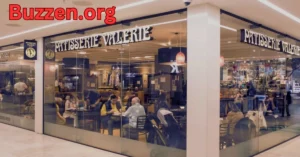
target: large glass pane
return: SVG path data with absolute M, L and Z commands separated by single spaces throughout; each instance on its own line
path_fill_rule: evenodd
M 103 28 L 86 31 L 82 34 L 69 34 L 45 39 L 45 65 L 44 84 L 45 90 L 44 119 L 44 130 L 46 134 L 62 138 L 130 156 L 178 156 L 182 157 L 186 156 L 186 98 L 187 66 L 186 57 L 187 53 L 186 42 L 186 13 L 172 14 L 154 18 L 137 21 L 129 24 L 109 26 Z M 142 41 L 126 44 L 106 45 L 107 35 L 116 31 L 141 28 L 145 26 L 153 26 L 151 37 L 155 40 L 147 41 Z M 102 46 L 78 50 L 55 52 L 55 59 L 51 60 L 54 44 L 59 41 L 93 35 L 102 33 L 101 42 Z M 128 40 L 139 40 L 144 32 L 139 32 L 136 36 L 132 35 Z M 116 35 L 113 40 L 118 40 Z
M 10 46 L 4 48 L 0 50 L 0 90 L 0 122 L 6 123 L 12 125 L 30 130 L 34 130 L 34 105 L 35 107 L 34 99 L 35 73 L 34 66 L 34 62 L 28 61 L 23 60 L 23 46 Z
M 221 63 L 220 67 L 221 77 L 220 105 L 221 110 L 220 117 L 220 156 L 225 157 L 234 156 L 245 157 L 252 156 L 283 142 L 299 134 L 297 122 L 298 117 L 294 111 L 291 115 L 288 111 L 291 101 L 286 101 L 295 98 L 295 94 L 290 95 L 293 83 L 297 84 L 294 78 L 292 64 L 294 63 L 294 70 L 297 66 L 295 56 L 275 50 L 271 48 L 261 47 L 254 45 L 264 39 L 255 40 L 259 33 L 270 37 L 293 44 L 298 44 L 294 41 L 277 34 L 227 15 L 221 14 L 221 24 L 234 29 L 221 28 Z M 241 29 L 246 29 L 255 33 L 252 38 L 254 43 L 244 43 L 241 39 Z M 292 108 L 297 110 L 297 104 Z

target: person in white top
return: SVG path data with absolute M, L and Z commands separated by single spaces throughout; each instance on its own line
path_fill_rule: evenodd
M 24 81 L 23 79 L 19 79 L 21 80 L 15 84 L 14 87 L 15 93 L 18 95 L 25 94 L 25 93 L 28 88 L 28 87 Z
M 70 118 L 74 119 L 74 121 L 73 126 L 76 127 L 77 127 L 78 122 L 78 118 L 75 111 L 76 111 L 77 107 L 76 106 L 76 102 L 78 102 L 75 96 L 74 99 L 76 100 L 71 100 L 71 98 L 68 94 L 68 96 L 66 96 L 65 109 L 65 111 L 63 115 L 64 118 Z
M 3 99 L 2 92 L 0 92 L 0 109 L 3 109 L 3 104 L 2 103 Z
M 128 137 L 132 139 L 138 139 L 138 133 L 137 131 L 131 132 L 130 129 L 136 129 L 137 127 L 137 118 L 140 116 L 144 116 L 146 115 L 144 107 L 140 104 L 140 99 L 138 97 L 134 97 L 132 100 L 132 106 L 128 108 L 128 110 L 122 115 L 129 118 L 129 124 L 127 124 L 123 125 L 123 137 Z M 128 133 L 128 132 L 130 132 L 130 137 Z M 139 127 L 138 129 L 140 129 Z M 143 127 L 142 129 L 144 129 Z

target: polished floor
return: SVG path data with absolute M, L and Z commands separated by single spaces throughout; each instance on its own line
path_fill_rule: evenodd
M 86 146 L 67 141 L 56 138 L 51 137 L 44 135 L 37 134 L 33 132 L 11 126 L 4 124 L 0 123 L 0 147 L 1 157 L 123 157 L 123 156 Z
M 254 157 L 300 157 L 300 148 L 299 150 L 300 142 L 300 137 L 298 137 L 296 138 L 291 140 L 278 146 L 267 151 L 256 156 Z

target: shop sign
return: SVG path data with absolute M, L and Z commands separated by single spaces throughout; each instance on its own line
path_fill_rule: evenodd
M 174 62 L 170 65 L 172 69 L 171 72 L 171 73 L 175 73 L 178 74 L 179 73 L 178 64 L 175 62 Z
M 75 38 L 64 40 L 52 42 L 55 44 L 55 52 L 70 51 L 76 50 L 93 48 L 98 47 L 102 47 L 102 43 L 106 46 L 118 45 L 132 43 L 146 41 L 148 41 L 154 39 L 150 36 L 152 33 L 152 27 L 150 26 L 146 26 L 142 27 L 137 27 L 135 28 L 118 31 L 110 32 L 99 34 L 88 36 L 77 38 Z
M 35 40 L 24 40 L 24 60 L 37 60 L 37 41 Z
M 289 54 L 294 55 L 300 55 L 300 46 L 294 45 L 289 43 L 272 37 L 259 33 L 245 29 L 242 29 L 241 32 L 241 42 L 245 43 L 262 47 L 278 51 Z

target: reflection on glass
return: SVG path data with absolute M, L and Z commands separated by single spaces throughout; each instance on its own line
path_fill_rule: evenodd
M 286 129 L 293 128 L 297 117 L 290 114 L 289 107 L 293 99 L 292 89 L 297 81 L 297 76 L 293 72 L 297 64 L 297 59 L 290 55 L 274 50 L 251 45 L 240 42 L 240 33 L 231 31 L 225 29 L 221 29 L 221 49 L 220 70 L 221 75 L 220 94 L 220 156 L 224 157 L 235 156 L 252 156 L 289 139 L 293 137 Z M 222 24 L 238 29 L 242 29 L 249 28 L 249 23 L 239 20 L 227 15 L 222 15 Z M 261 33 L 271 37 L 278 38 L 278 34 L 259 28 L 253 28 L 253 31 Z M 286 41 L 295 44 L 295 41 L 285 38 L 280 40 Z
M 1 122 L 13 125 L 27 129 L 34 130 L 34 123 L 35 107 L 34 99 L 35 83 L 35 79 L 34 62 L 26 61 L 21 57 L 23 54 L 23 48 L 20 47 L 16 48 L 11 47 L 7 47 L 4 51 L 6 52 L 1 52 L 0 59 L 1 60 L 0 67 L 0 110 Z

